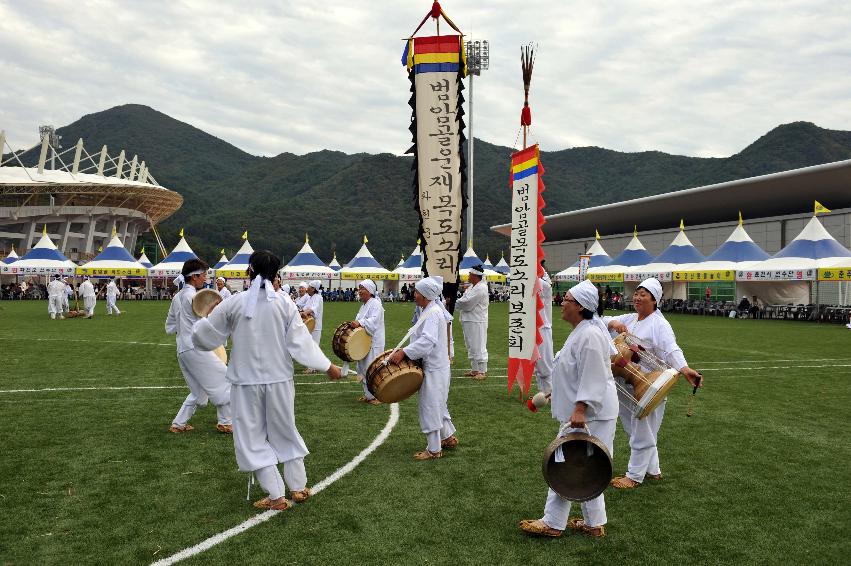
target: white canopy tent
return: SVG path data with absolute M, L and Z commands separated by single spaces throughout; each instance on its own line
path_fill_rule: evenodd
M 23 276 L 32 275 L 74 275 L 77 265 L 60 252 L 47 234 L 45 226 L 42 236 L 35 246 L 24 255 L 12 263 L 8 264 L 4 263 L 0 269 L 0 273 L 7 275 Z
M 76 269 L 76 274 L 81 275 L 111 277 L 145 277 L 149 270 L 135 259 L 124 247 L 117 235 L 113 232 L 112 238 L 106 247 L 94 258 Z

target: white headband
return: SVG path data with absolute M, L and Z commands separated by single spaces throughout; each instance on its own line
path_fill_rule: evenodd
M 479 276 L 483 276 L 484 274 L 484 272 L 479 270 L 475 268 L 470 268 L 469 273 L 471 274 L 475 274 Z

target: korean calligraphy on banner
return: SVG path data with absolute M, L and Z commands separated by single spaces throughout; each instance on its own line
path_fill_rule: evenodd
M 443 277 L 445 295 L 454 296 L 457 290 L 462 238 L 462 219 L 465 206 L 466 165 L 461 149 L 465 141 L 463 113 L 463 77 L 467 74 L 460 34 L 417 38 L 410 39 L 406 48 L 405 58 L 409 70 L 413 95 L 410 102 L 414 113 L 411 129 L 415 144 L 408 152 L 415 155 L 416 178 L 414 182 L 417 207 L 420 217 L 420 237 L 422 241 L 423 271 L 426 275 Z
M 544 172 L 539 158 L 539 146 L 535 145 L 513 154 L 511 167 L 512 211 L 510 250 L 508 347 L 509 353 L 508 376 L 509 391 L 515 382 L 519 385 L 523 396 L 528 393 L 535 364 L 540 357 L 537 345 L 541 342 L 540 329 L 542 322 L 539 311 L 544 307 L 540 298 L 541 287 L 539 277 L 543 276 L 544 271 L 541 265 L 544 255 L 541 245 L 544 239 L 542 229 L 544 221 L 542 211 L 544 204 L 542 196 L 544 185 L 541 178 Z
M 578 270 L 578 281 L 580 282 L 584 281 L 587 277 L 587 275 L 590 264 L 591 255 L 587 254 L 580 255 Z
M 798 280 L 805 281 L 811 281 L 816 280 L 817 270 L 813 269 L 788 269 L 784 270 L 746 270 L 737 272 L 736 277 L 736 281 L 794 281 Z

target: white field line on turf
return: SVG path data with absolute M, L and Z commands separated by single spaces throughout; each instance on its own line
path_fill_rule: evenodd
M 222 542 L 272 518 L 280 512 L 272 510 L 257 515 L 232 528 L 211 537 L 194 546 L 185 549 L 171 556 L 160 560 L 152 564 L 152 566 L 169 566 L 187 558 L 194 556 L 203 552 Z M 352 460 L 313 486 L 311 490 L 314 496 L 353 470 L 383 443 L 389 436 L 399 419 L 399 409 L 398 404 L 394 402 L 391 406 L 390 416 L 384 428 L 372 442 Z

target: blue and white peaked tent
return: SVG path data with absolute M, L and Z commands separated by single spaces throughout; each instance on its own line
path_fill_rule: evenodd
M 328 265 L 333 271 L 338 272 L 342 269 L 342 267 L 336 257 L 336 252 L 334 252 L 331 262 Z
M 680 266 L 674 271 L 674 279 L 680 281 L 734 281 L 737 270 L 746 269 L 753 265 L 771 257 L 754 242 L 744 228 L 741 220 L 740 223 L 724 243 L 704 261 Z
M 588 270 L 588 278 L 596 282 L 619 282 L 623 281 L 624 274 L 629 268 L 641 265 L 645 265 L 653 262 L 653 257 L 646 249 L 640 241 L 636 231 L 625 249 L 607 265 L 592 267 Z
M 228 264 L 230 260 L 229 260 L 224 252 L 224 250 L 222 250 L 221 254 L 222 254 L 218 262 L 214 265 L 212 269 L 215 270 L 221 269 Z
M 141 256 L 136 260 L 147 269 L 149 269 L 154 266 L 147 256 L 144 250 L 142 250 Z
M 325 264 L 317 255 L 309 244 L 309 240 L 306 236 L 305 242 L 300 250 L 280 272 L 282 279 L 289 280 L 308 280 L 312 279 L 329 280 L 338 278 L 337 271 Z
M 220 268 L 216 269 L 216 276 L 219 277 L 239 279 L 248 279 L 248 265 L 250 256 L 254 251 L 246 236 L 245 240 L 242 246 L 226 265 Z
M 400 281 L 404 281 L 408 282 L 413 281 L 417 281 L 423 278 L 422 267 L 422 255 L 419 242 L 411 254 L 402 264 L 402 265 L 393 270 L 398 276 Z
M 504 255 L 503 255 L 498 263 L 494 266 L 494 270 L 504 275 L 508 275 L 510 271 L 510 267 L 505 260 Z
M 23 256 L 11 264 L 4 264 L 0 269 L 0 273 L 11 275 L 73 275 L 77 266 L 59 251 L 47 234 L 45 229 L 42 236 L 36 245 Z
M 662 282 L 671 281 L 673 277 L 673 272 L 681 266 L 704 261 L 705 257 L 690 241 L 686 235 L 684 227 L 681 223 L 680 231 L 670 245 L 650 263 L 629 268 L 624 274 L 624 280 L 639 282 L 651 277 L 655 278 Z
M 148 269 L 135 259 L 125 248 L 113 230 L 112 238 L 106 247 L 94 258 L 76 269 L 76 275 L 116 277 L 143 277 L 147 275 Z
M 14 245 L 9 254 L 4 258 L 0 262 L 0 268 L 4 265 L 10 265 L 18 260 L 19 258 L 18 254 L 15 252 Z
M 592 246 L 588 250 L 586 254 L 591 256 L 589 260 L 589 268 L 600 267 L 611 264 L 611 258 L 602 246 L 598 237 Z M 558 273 L 552 278 L 557 281 L 579 281 L 579 266 L 580 262 L 578 259 L 574 264 Z
M 361 280 L 367 278 L 375 280 L 398 279 L 397 275 L 383 267 L 372 255 L 367 247 L 368 240 L 364 236 L 364 242 L 359 250 L 349 263 L 341 269 L 340 274 L 342 279 L 347 280 Z
M 184 263 L 190 259 L 197 259 L 197 257 L 186 241 L 185 237 L 181 236 L 180 240 L 169 255 L 165 257 L 162 261 L 149 269 L 148 274 L 150 277 L 157 278 L 166 277 L 164 278 L 175 277 L 180 274 Z

